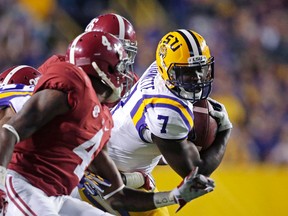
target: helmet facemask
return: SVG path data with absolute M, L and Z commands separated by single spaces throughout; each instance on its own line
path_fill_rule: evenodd
M 133 72 L 134 70 L 133 66 L 135 61 L 135 58 L 137 54 L 137 42 L 133 42 L 129 40 L 125 39 L 120 39 L 120 40 L 122 43 L 125 50 L 128 55 L 128 59 L 127 64 L 128 68 L 127 68 L 128 70 Z
M 116 66 L 116 71 L 118 71 L 119 75 L 120 73 L 123 79 L 121 87 L 122 86 L 120 94 L 120 98 L 124 97 L 125 94 L 126 96 L 128 92 L 129 93 L 131 89 L 134 84 L 134 81 L 133 72 L 134 71 L 130 70 L 131 63 L 130 65 L 129 55 L 128 58 L 128 59 L 123 60 L 119 62 Z
M 206 56 L 202 56 L 200 61 L 195 61 L 192 63 L 185 64 L 181 63 L 175 63 L 170 65 L 167 71 L 170 80 L 166 80 L 166 84 L 171 91 L 177 96 L 183 99 L 190 100 L 194 103 L 195 102 L 208 97 L 211 92 L 214 75 L 214 58 L 210 57 L 206 62 Z

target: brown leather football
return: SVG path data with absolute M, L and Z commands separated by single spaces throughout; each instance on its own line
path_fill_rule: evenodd
M 209 103 L 207 99 L 203 100 L 201 100 L 195 103 L 193 108 L 194 112 L 194 127 L 190 132 L 188 136 L 188 140 L 193 142 L 197 147 L 199 151 L 207 149 L 213 142 L 216 136 L 217 130 L 217 123 L 215 119 L 211 116 L 209 114 L 209 109 L 213 109 L 212 105 Z

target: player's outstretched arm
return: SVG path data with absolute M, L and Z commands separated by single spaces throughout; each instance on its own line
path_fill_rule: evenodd
M 202 175 L 198 174 L 198 168 L 193 169 L 184 179 L 178 187 L 173 190 L 164 192 L 159 192 L 155 193 L 142 191 L 130 188 L 124 186 L 121 176 L 114 163 L 108 155 L 105 150 L 101 150 L 101 151 L 89 167 L 91 171 L 96 173 L 111 183 L 111 187 L 105 188 L 105 192 L 102 194 L 102 198 L 108 202 L 115 210 L 138 211 L 145 211 L 171 205 L 178 204 L 182 207 L 188 202 L 201 196 L 212 191 L 213 191 L 215 185 L 213 180 Z M 94 196 L 95 193 L 91 194 Z
M 189 175 L 184 178 L 180 185 L 171 191 L 164 192 L 150 193 L 141 191 L 137 191 L 126 187 L 121 191 L 114 196 L 108 199 L 112 207 L 117 210 L 141 211 L 145 211 L 157 208 L 159 208 L 176 204 L 180 204 L 179 205 L 178 211 L 188 202 L 199 197 L 204 195 L 214 190 L 215 185 L 213 180 L 202 175 L 198 174 L 198 168 L 196 167 Z
M 105 192 L 101 194 L 104 196 L 111 196 L 108 194 L 112 194 L 120 188 L 120 191 L 124 186 L 124 182 L 123 184 L 122 178 L 114 162 L 109 156 L 106 150 L 106 148 L 103 148 L 94 159 L 88 168 L 91 172 L 98 175 L 107 180 L 111 183 L 111 187 L 107 187 L 103 188 Z

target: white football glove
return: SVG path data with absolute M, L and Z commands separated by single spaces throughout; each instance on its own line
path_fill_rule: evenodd
M 182 207 L 186 205 L 186 203 L 190 201 L 206 194 L 213 191 L 215 186 L 215 184 L 213 180 L 212 179 L 200 174 L 197 174 L 198 170 L 197 166 L 188 176 L 186 176 L 179 186 L 172 191 L 174 198 L 179 205 L 180 205 L 176 212 L 178 212 Z
M 211 98 L 208 98 L 209 103 L 212 105 L 213 109 L 214 110 L 209 110 L 209 114 L 214 118 L 216 119 L 218 126 L 218 132 L 223 131 L 229 129 L 230 129 L 233 127 L 232 124 L 229 119 L 228 114 L 226 110 L 224 105 Z

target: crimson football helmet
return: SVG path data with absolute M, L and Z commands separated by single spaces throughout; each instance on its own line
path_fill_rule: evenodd
M 137 45 L 136 34 L 134 29 L 131 23 L 125 18 L 124 17 L 117 14 L 112 13 L 108 13 L 108 14 L 101 15 L 91 20 L 90 22 L 85 29 L 85 32 L 92 31 L 101 31 L 110 33 L 119 38 L 128 54 L 129 60 L 129 62 L 132 66 L 134 62 L 136 54 L 137 54 Z
M 210 55 L 210 50 L 205 40 L 201 35 L 194 31 L 183 29 L 179 29 L 179 30 L 167 33 L 159 42 L 156 53 L 156 62 L 159 70 L 158 70 L 165 82 L 167 87 L 176 95 L 181 98 L 189 100 L 193 102 L 207 98 L 211 92 L 213 79 L 214 79 L 214 57 Z
M 121 93 L 123 89 L 123 83 L 133 82 L 133 74 L 127 70 L 128 56 L 120 40 L 116 37 L 111 34 L 105 32 L 95 31 L 85 32 L 74 39 L 69 47 L 68 47 L 65 60 L 83 69 L 83 71 L 90 76 L 95 77 L 99 79 L 113 90 L 113 94 L 105 102 L 111 103 L 115 102 L 121 98 Z
M 36 78 L 40 76 L 41 74 L 39 71 L 34 68 L 30 66 L 24 65 L 18 65 L 20 66 L 16 66 L 9 68 L 1 73 L 0 76 L 0 85 L 13 84 L 36 85 Z

